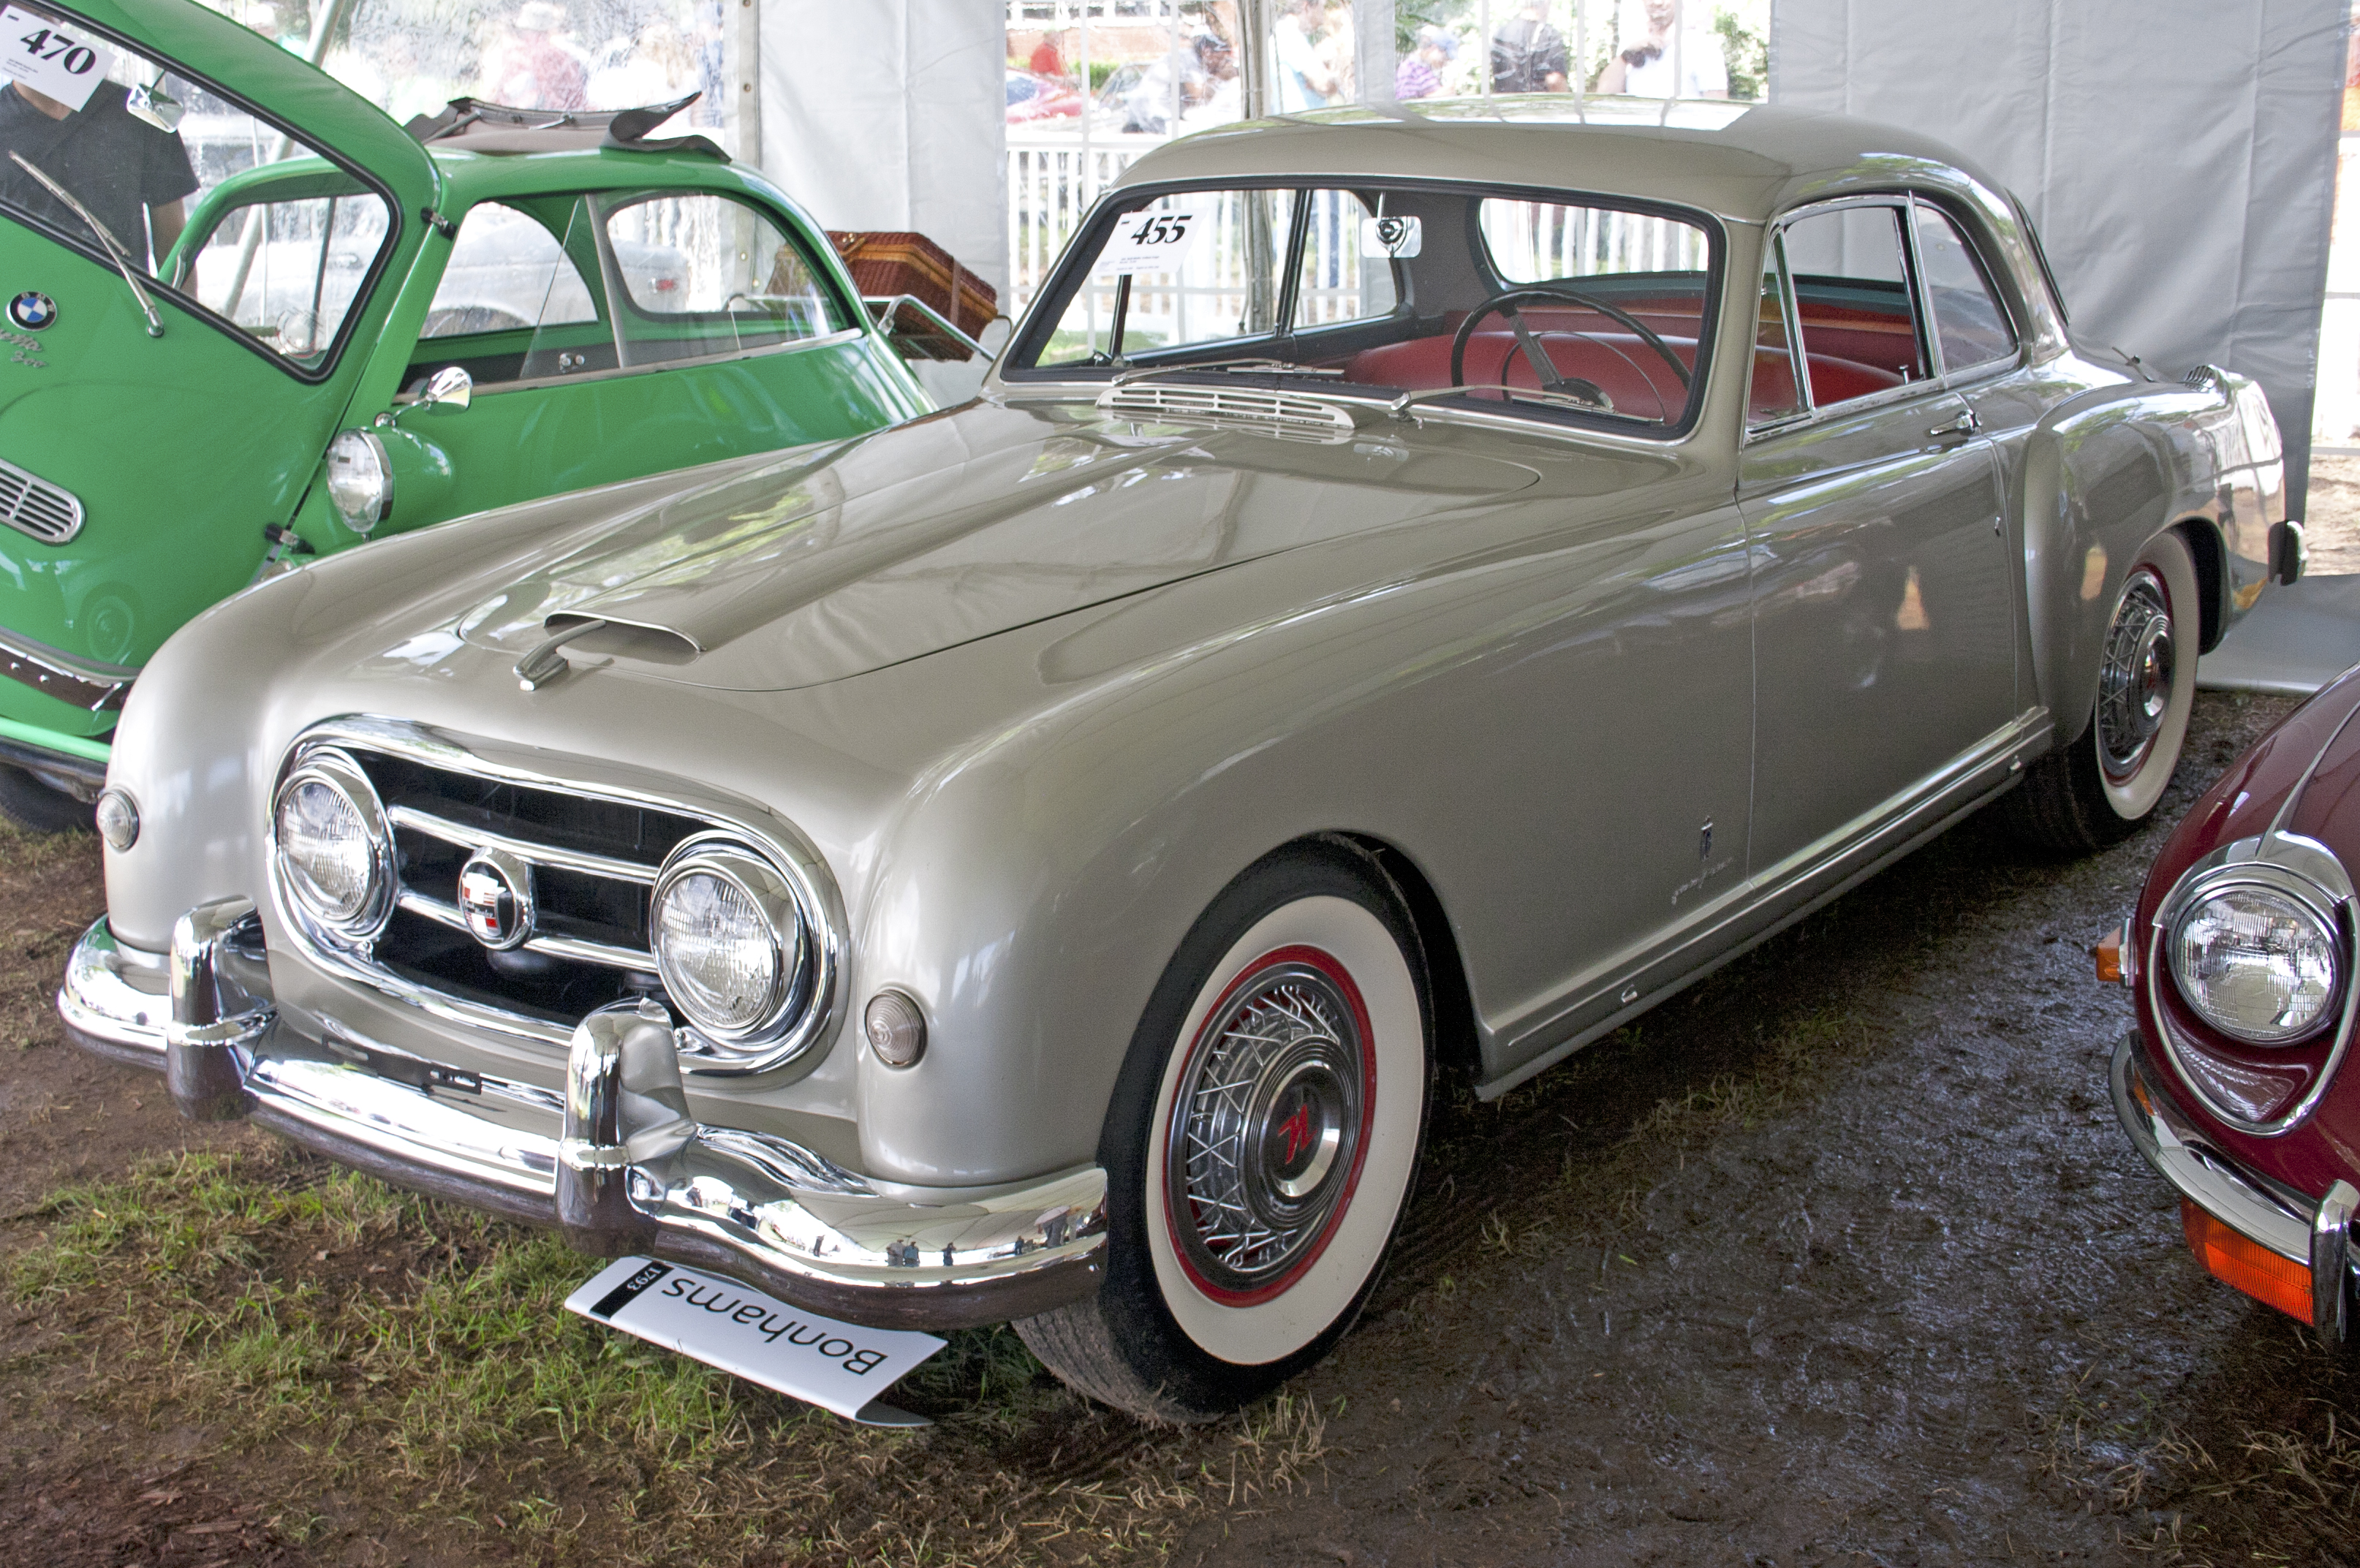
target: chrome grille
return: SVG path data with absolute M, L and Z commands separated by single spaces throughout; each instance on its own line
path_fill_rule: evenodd
M 39 541 L 60 545 L 73 539 L 82 528 L 84 514 L 82 503 L 73 494 L 0 459 L 0 520 Z
M 1153 421 L 1212 422 L 1238 427 L 1277 439 L 1338 444 L 1352 439 L 1354 424 L 1345 408 L 1318 399 L 1267 390 L 1190 386 L 1156 383 L 1117 386 L 1100 396 L 1096 405 L 1101 412 L 1118 418 Z
M 327 757 L 340 757 L 364 776 L 381 810 L 394 874 L 390 911 L 366 936 L 328 928 L 288 894 L 283 864 L 273 877 L 279 906 L 303 947 L 333 972 L 458 1022 L 563 1050 L 580 1018 L 599 1007 L 631 998 L 668 1000 L 650 942 L 650 896 L 665 860 L 686 841 L 739 844 L 784 875 L 803 924 L 799 958 L 776 1021 L 759 1035 L 731 1041 L 707 1038 L 692 1023 L 677 1030 L 684 1071 L 722 1075 L 759 1072 L 790 1059 L 821 1038 L 839 999 L 842 921 L 823 864 L 792 830 L 757 808 L 742 809 L 691 782 L 659 795 L 639 784 L 638 769 L 585 762 L 583 770 L 602 782 L 579 784 L 496 760 L 443 734 L 393 721 L 355 717 L 309 731 L 290 754 L 282 779 Z M 501 866 L 521 889 L 515 926 L 502 913 L 486 931 L 471 925 L 460 878 L 471 863 Z

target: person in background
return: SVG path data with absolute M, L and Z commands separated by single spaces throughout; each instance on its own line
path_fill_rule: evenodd
M 0 93 L 0 200 L 80 240 L 91 244 L 85 223 L 5 153 L 17 153 L 76 197 L 133 264 L 148 271 L 170 248 L 185 225 L 184 199 L 199 188 L 180 134 L 158 129 L 129 114 L 125 85 L 104 80 L 79 112 L 16 81 Z
M 486 65 L 485 74 L 490 101 L 516 107 L 565 110 L 587 108 L 588 69 L 584 58 L 558 37 L 565 19 L 563 8 L 548 0 L 527 0 L 510 23 L 510 36 Z
M 1273 27 L 1279 114 L 1298 113 L 1329 105 L 1337 84 L 1319 55 L 1314 38 L 1325 17 L 1321 0 L 1290 0 Z
M 1329 103 L 1352 103 L 1359 99 L 1354 31 L 1349 0 L 1331 0 L 1321 14 L 1321 30 L 1315 43 L 1317 56 L 1329 82 L 1328 97 Z
M 1415 100 L 1431 97 L 1440 92 L 1442 69 L 1457 58 L 1457 42 L 1449 34 L 1432 25 L 1419 28 L 1415 50 L 1402 60 L 1396 71 L 1395 97 L 1399 100 Z
M 1044 34 L 1030 55 L 1027 68 L 1032 75 L 1048 78 L 1063 78 L 1065 74 L 1065 69 L 1054 36 Z
M 1677 0 L 1642 0 L 1635 16 L 1627 0 L 1622 34 L 1638 38 L 1610 63 L 1600 78 L 1599 92 L 1657 98 L 1725 98 L 1730 94 L 1726 63 L 1719 37 L 1705 27 L 1681 25 Z
M 1568 82 L 1568 55 L 1563 34 L 1547 21 L 1547 6 L 1542 0 L 1529 0 L 1514 17 L 1501 25 L 1491 42 L 1491 91 L 1500 93 L 1567 92 Z

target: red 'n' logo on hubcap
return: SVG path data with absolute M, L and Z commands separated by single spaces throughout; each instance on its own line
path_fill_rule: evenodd
M 1295 1162 L 1300 1153 L 1311 1141 L 1307 1104 L 1300 1105 L 1281 1125 L 1280 1129 L 1286 1140 L 1284 1161 L 1290 1167 Z

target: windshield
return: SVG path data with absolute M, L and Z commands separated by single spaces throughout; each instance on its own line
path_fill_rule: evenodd
M 1511 407 L 1519 414 L 1661 433 L 1684 428 L 1701 399 L 1697 344 L 1709 331 L 1717 261 L 1714 231 L 1700 218 L 1634 210 L 1577 195 L 1405 184 L 1333 186 L 1294 184 L 1120 192 L 1076 240 L 1007 361 L 1009 380 L 1108 378 L 1159 370 L 1296 378 L 1363 391 Z
M 0 211 L 94 254 L 106 264 L 176 290 L 301 375 L 322 370 L 391 230 L 386 200 L 303 142 L 178 74 L 169 63 L 107 40 L 65 11 L 14 2 L 0 10 Z

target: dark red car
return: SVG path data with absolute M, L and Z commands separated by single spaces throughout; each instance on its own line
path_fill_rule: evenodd
M 2347 867 L 2360 857 L 2360 668 L 2341 677 L 2267 734 L 2212 785 L 2165 844 L 2128 921 L 2098 947 L 2099 974 L 2133 987 L 2138 1025 L 2115 1049 L 2111 1077 L 2116 1111 L 2141 1153 L 2180 1193 L 2191 1247 L 2211 1273 L 2343 1342 L 2354 1316 L 2355 1263 L 2351 1225 L 2360 1188 L 2360 1071 L 2344 1070 L 2360 1002 L 2355 969 L 2355 889 Z

